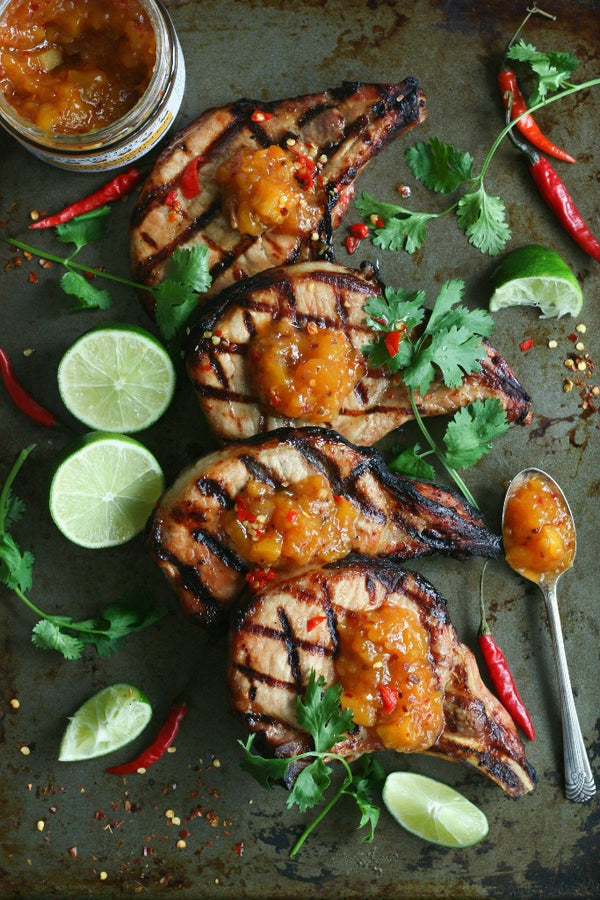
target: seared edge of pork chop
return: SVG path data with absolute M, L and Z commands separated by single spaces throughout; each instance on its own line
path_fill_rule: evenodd
M 353 551 L 372 556 L 392 556 L 400 560 L 438 552 L 461 559 L 471 555 L 498 556 L 501 539 L 488 530 L 481 515 L 454 490 L 390 473 L 382 456 L 375 449 L 358 447 L 327 428 L 309 427 L 300 429 L 284 428 L 217 451 L 185 469 L 160 499 L 147 525 L 146 547 L 170 581 L 185 612 L 198 621 L 213 628 L 226 621 L 228 610 L 245 587 L 245 577 L 251 566 L 233 550 L 222 528 L 222 514 L 233 506 L 237 495 L 252 478 L 278 489 L 319 473 L 327 478 L 334 494 L 348 499 L 358 512 Z
M 295 714 L 297 697 L 304 693 L 312 669 L 330 685 L 336 682 L 335 660 L 338 652 L 338 625 L 350 611 L 377 609 L 384 602 L 414 609 L 430 640 L 429 655 L 443 695 L 443 730 L 427 753 L 473 766 L 495 782 L 509 795 L 516 798 L 532 790 L 537 779 L 510 715 L 482 682 L 473 652 L 461 643 L 449 619 L 445 598 L 422 576 L 404 570 L 391 561 L 349 557 L 342 561 L 310 570 L 264 587 L 232 616 L 228 673 L 230 707 L 251 731 L 261 733 L 282 758 L 310 749 L 310 737 L 298 727 Z M 359 726 L 332 749 L 352 760 L 366 752 L 382 749 L 380 742 Z M 307 621 L 322 616 L 326 617 L 309 631 Z
M 208 301 L 186 342 L 186 367 L 200 405 L 216 436 L 223 441 L 239 440 L 286 425 L 302 426 L 306 421 L 285 418 L 258 404 L 252 385 L 247 355 L 253 337 L 275 320 L 286 319 L 304 331 L 311 322 L 320 329 L 341 330 L 356 350 L 361 351 L 373 338 L 373 331 L 367 326 L 364 308 L 370 297 L 382 294 L 383 287 L 368 268 L 366 274 L 329 262 L 307 262 L 271 269 L 230 287 Z M 407 389 L 400 373 L 392 375 L 385 369 L 370 367 L 347 398 L 339 413 L 323 424 L 360 445 L 371 445 L 396 428 L 414 418 Z M 416 395 L 417 408 L 422 416 L 438 415 L 454 411 L 476 400 L 499 399 L 511 423 L 528 424 L 532 418 L 530 399 L 506 361 L 488 341 L 484 339 L 481 371 L 463 376 L 461 387 L 449 389 L 438 375 L 425 396 Z M 221 337 L 215 342 L 211 339 L 215 331 Z
M 426 119 L 425 101 L 416 78 L 410 77 L 397 84 L 370 84 L 346 81 L 338 88 L 278 101 L 264 102 L 244 98 L 219 108 L 209 109 L 183 130 L 162 151 L 140 193 L 131 219 L 131 255 L 134 278 L 143 284 L 154 285 L 165 276 L 170 258 L 176 249 L 204 243 L 209 249 L 209 266 L 213 281 L 208 294 L 216 293 L 230 283 L 276 265 L 327 255 L 331 252 L 331 233 L 338 225 L 353 197 L 353 183 L 369 160 L 399 134 Z M 217 167 L 239 149 L 255 150 L 273 145 L 288 149 L 293 141 L 295 153 L 308 155 L 318 163 L 322 220 L 301 233 L 288 233 L 274 226 L 259 236 L 243 235 L 231 226 L 221 207 L 221 191 L 214 177 Z M 199 195 L 187 199 L 178 187 L 187 164 L 198 157 Z M 253 114 L 257 108 L 273 117 L 257 122 Z M 152 294 L 146 293 L 142 299 L 150 311 L 154 310 Z

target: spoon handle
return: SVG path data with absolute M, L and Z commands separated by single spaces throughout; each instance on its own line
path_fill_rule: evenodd
M 565 794 L 568 800 L 583 802 L 588 800 L 597 792 L 583 739 L 576 711 L 568 669 L 556 592 L 556 583 L 548 586 L 541 586 L 546 606 L 557 673 L 561 709 L 564 747 L 565 785 Z

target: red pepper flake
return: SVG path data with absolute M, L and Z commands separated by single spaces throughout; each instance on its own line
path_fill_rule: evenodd
M 74 846 L 68 849 L 68 851 L 69 855 L 73 858 L 77 857 L 78 850 L 77 852 L 77 846 Z
M 37 275 L 33 272 L 30 272 L 28 276 L 28 282 L 33 284 L 37 284 L 38 283 L 38 279 Z
M 236 853 L 240 858 L 243 857 L 244 851 L 244 843 L 240 841 L 235 846 L 235 851 Z
M 346 238 L 345 243 L 346 249 L 348 254 L 352 255 L 357 249 L 360 243 L 360 239 L 356 237 L 351 235 Z
M 259 109 L 255 109 L 251 115 L 251 121 L 256 122 L 262 122 L 267 121 L 273 118 L 273 114 L 268 112 L 263 111 Z
M 307 190 L 313 187 L 314 181 L 314 174 L 316 170 L 316 164 L 312 159 L 304 155 L 298 156 L 299 167 L 294 175 L 304 189 Z
M 247 508 L 239 496 L 236 499 L 236 511 L 238 520 L 242 522 L 249 522 L 251 523 L 256 521 L 256 515 L 252 514 Z
M 297 521 L 299 513 L 296 509 L 291 509 L 286 513 L 286 518 L 289 522 L 293 524 Z
M 533 338 L 529 338 L 520 342 L 519 346 L 522 352 L 525 352 L 529 350 L 534 346 L 534 342 Z
M 166 195 L 165 200 L 165 204 L 170 207 L 174 207 L 178 205 L 178 195 L 177 190 L 173 189 Z
M 232 276 L 233 274 L 234 281 L 239 281 L 243 280 L 245 276 L 244 272 L 241 268 L 237 267 L 235 267 L 232 271 Z
M 275 572 L 270 569 L 256 569 L 245 574 L 245 580 L 252 590 L 256 590 L 257 591 L 261 589 L 270 581 L 275 578 Z
M 385 224 L 383 218 L 376 214 L 372 214 L 370 217 L 371 224 L 377 228 L 383 228 Z
M 202 192 L 198 181 L 198 166 L 208 160 L 204 157 L 200 155 L 190 161 L 186 166 L 183 172 L 180 182 L 180 187 L 182 192 L 187 199 L 192 199 Z
M 403 333 L 401 330 L 395 330 L 385 334 L 384 341 L 385 346 L 390 357 L 394 357 L 398 353 L 400 341 Z
M 384 713 L 388 714 L 394 711 L 398 702 L 398 690 L 387 684 L 381 684 L 378 688 L 382 701 Z
M 323 615 L 317 615 L 308 619 L 306 627 L 307 632 L 311 631 L 324 621 L 326 621 L 327 616 Z
M 351 235 L 360 239 L 363 239 L 367 237 L 369 233 L 369 228 L 365 223 L 355 222 L 350 227 L 350 231 Z

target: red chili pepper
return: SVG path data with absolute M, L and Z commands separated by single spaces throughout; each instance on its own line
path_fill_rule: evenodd
M 286 517 L 287 521 L 288 521 L 293 524 L 297 521 L 299 513 L 296 509 L 291 509 L 287 512 Z
M 298 160 L 300 167 L 295 173 L 296 178 L 304 189 L 307 190 L 313 186 L 314 182 L 314 174 L 316 170 L 316 165 L 314 161 L 305 155 L 300 155 Z
M 516 125 L 524 136 L 538 149 L 554 157 L 566 162 L 575 163 L 575 158 L 549 140 L 542 132 L 530 113 L 528 113 L 518 120 Z M 513 120 L 526 111 L 527 105 L 518 85 L 515 73 L 511 70 L 501 70 L 497 77 L 503 100 L 506 109 L 510 108 L 511 116 Z
M 402 330 L 395 330 L 385 334 L 384 343 L 390 357 L 394 357 L 398 351 L 403 334 Z
M 176 190 L 172 190 L 168 192 L 165 198 L 165 205 L 172 207 L 176 206 L 178 202 L 178 195 Z
M 29 226 L 30 229 L 38 229 L 52 227 L 66 222 L 82 214 L 99 208 L 107 203 L 121 198 L 131 191 L 139 182 L 142 176 L 137 167 L 133 167 L 127 171 L 118 175 L 90 195 L 71 204 L 55 215 L 40 219 Z
M 480 584 L 480 602 L 481 618 L 478 636 L 478 641 L 492 681 L 498 697 L 516 723 L 524 732 L 529 739 L 533 740 L 535 736 L 533 724 L 524 704 L 520 697 L 513 678 L 510 672 L 506 658 L 494 639 L 487 623 L 483 597 L 483 580 L 486 566 L 484 565 L 481 575 Z
M 378 690 L 382 700 L 384 714 L 388 714 L 394 711 L 398 703 L 398 690 L 390 685 L 384 684 L 379 684 Z
M 354 236 L 360 239 L 363 239 L 367 237 L 369 233 L 369 229 L 367 225 L 363 223 L 357 222 L 350 225 L 350 233 Z
M 307 632 L 311 631 L 321 623 L 326 620 L 327 617 L 324 615 L 318 615 L 308 618 L 306 628 Z
M 600 243 L 591 232 L 563 182 L 547 159 L 539 154 L 517 139 L 511 130 L 508 135 L 514 145 L 529 159 L 529 169 L 541 196 L 553 212 L 564 229 L 577 244 L 594 259 L 600 261 Z
M 179 730 L 180 725 L 187 711 L 187 702 L 178 699 L 173 704 L 165 721 L 154 739 L 149 746 L 136 757 L 128 762 L 121 765 L 108 768 L 107 771 L 112 774 L 126 774 L 133 773 L 141 769 L 146 769 L 158 761 L 172 744 Z
M 275 578 L 275 572 L 270 569 L 256 569 L 245 574 L 245 580 L 252 589 L 257 591 L 263 588 L 267 583 Z
M 256 515 L 252 514 L 248 509 L 240 497 L 236 497 L 236 511 L 238 520 L 244 522 L 242 521 L 255 522 L 256 520 Z
M 375 214 L 370 217 L 370 220 L 374 226 L 374 227 L 379 228 L 384 228 L 385 223 L 382 217 Z
M 198 181 L 198 166 L 207 161 L 205 157 L 199 155 L 190 161 L 186 166 L 183 172 L 180 182 L 180 187 L 182 192 L 186 198 L 191 199 L 198 195 L 201 191 Z
M 34 400 L 18 382 L 15 377 L 10 360 L 6 352 L 0 347 L 0 374 L 5 387 L 17 408 L 34 421 L 47 427 L 54 426 L 57 422 L 56 417 Z
M 346 248 L 347 252 L 351 255 L 355 252 L 358 247 L 360 243 L 360 239 L 351 235 L 346 238 L 345 243 Z
M 534 345 L 534 338 L 529 338 L 520 342 L 519 346 L 522 352 L 525 352 L 531 349 Z

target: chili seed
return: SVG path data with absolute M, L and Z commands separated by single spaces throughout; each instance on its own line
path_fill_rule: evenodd
M 101 871 L 99 874 L 100 880 L 106 880 L 108 877 L 108 875 L 106 871 Z
M 176 845 L 178 849 L 185 849 L 187 846 L 186 840 L 181 839 L 177 841 L 177 845 Z
M 170 809 L 165 810 L 165 817 L 172 820 L 175 815 L 175 814 L 174 810 Z
M 36 824 L 36 827 L 39 832 L 43 831 L 45 827 L 45 822 L 42 820 L 38 820 Z
M 293 138 L 289 138 L 286 140 L 286 144 L 288 147 L 292 147 L 295 146 L 296 142 L 297 141 Z
M 548 341 L 548 347 L 551 349 L 555 349 L 558 345 L 557 346 L 557 341 L 553 339 L 552 339 Z
M 579 360 L 577 364 L 577 370 L 580 371 L 585 371 L 587 368 L 587 363 L 583 360 Z
M 571 380 L 567 379 L 563 382 L 563 391 L 566 393 L 571 392 L 573 389 L 573 383 Z
M 30 748 L 26 745 L 24 745 L 19 748 L 21 753 L 26 756 L 30 755 Z
M 564 362 L 565 367 L 570 368 L 568 369 L 573 369 L 575 368 L 575 364 L 573 360 L 571 358 L 567 358 Z
M 576 331 L 582 334 L 586 333 L 586 325 L 582 323 L 581 323 L 576 326 Z
M 18 699 L 14 698 L 10 700 L 10 706 L 14 709 L 19 709 L 20 707 L 20 702 Z
M 585 349 L 585 346 L 583 342 L 579 342 L 575 345 L 575 349 L 581 352 Z

